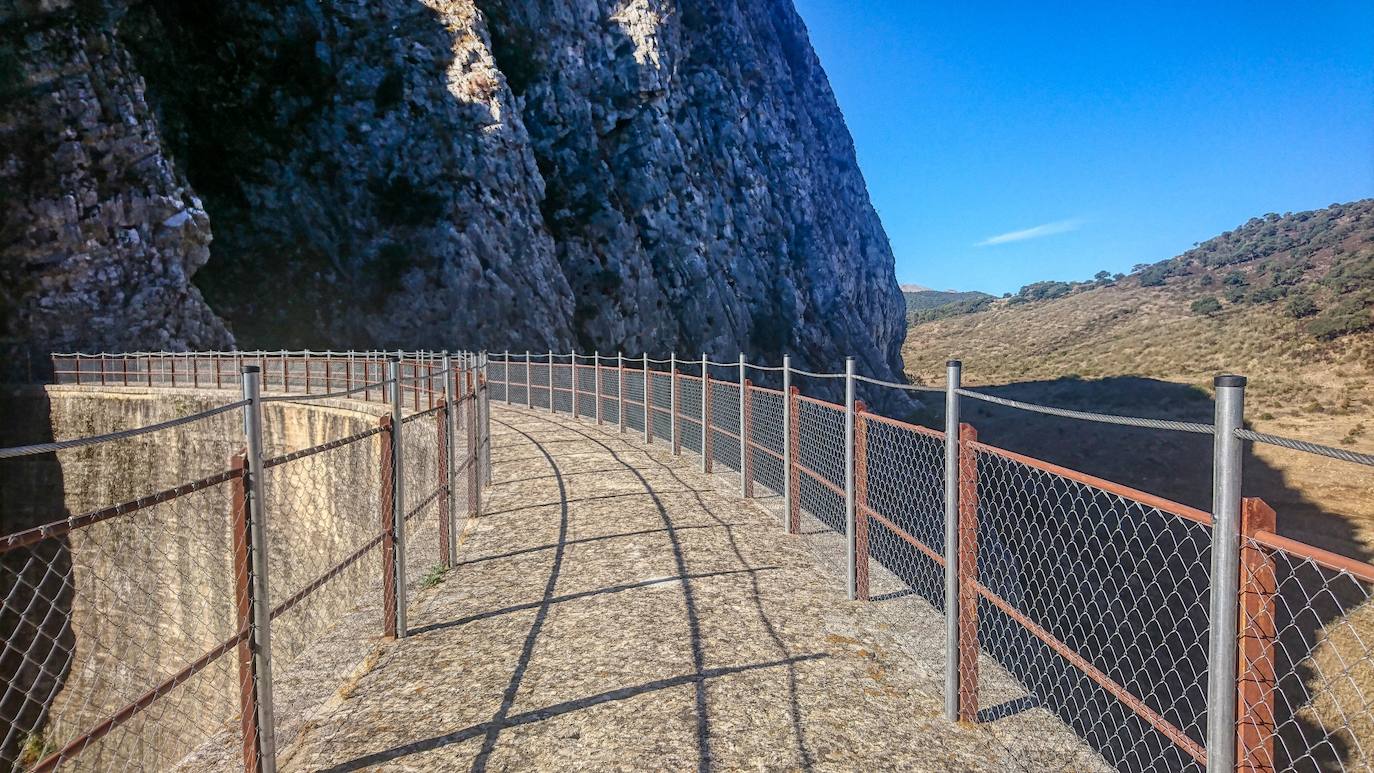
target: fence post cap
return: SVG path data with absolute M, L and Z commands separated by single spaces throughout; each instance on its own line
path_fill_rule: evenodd
M 261 368 L 256 365 L 244 365 L 242 368 L 242 373 L 247 374 L 257 374 L 261 372 Z
M 1219 388 L 1224 387 L 1244 387 L 1247 383 L 1247 378 L 1243 376 L 1226 374 L 1228 375 L 1219 375 L 1214 378 L 1214 386 Z
M 947 367 L 961 367 L 962 364 L 961 360 L 955 359 L 951 359 L 946 362 Z

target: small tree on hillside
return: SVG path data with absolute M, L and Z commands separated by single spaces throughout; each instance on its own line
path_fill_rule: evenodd
M 1318 312 L 1318 307 L 1311 297 L 1306 295 L 1300 295 L 1290 299 L 1287 309 L 1290 315 L 1295 318 L 1306 318 L 1314 315 Z
M 1191 306 L 1191 311 L 1196 314 L 1210 316 L 1222 311 L 1222 306 L 1219 300 L 1211 295 L 1194 301 Z

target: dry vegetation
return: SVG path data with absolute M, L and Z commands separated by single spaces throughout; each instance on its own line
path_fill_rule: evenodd
M 1188 399 L 1194 388 L 1210 396 L 1212 376 L 1227 372 L 1248 375 L 1247 420 L 1254 429 L 1374 454 L 1374 329 L 1330 337 L 1317 335 L 1316 316 L 1296 317 L 1288 310 L 1293 298 L 1313 297 L 1325 314 L 1352 306 L 1369 321 L 1368 299 L 1374 288 L 1364 276 L 1374 265 L 1374 200 L 1345 205 L 1340 216 L 1328 216 L 1329 210 L 1255 221 L 1172 260 L 1145 267 L 1130 277 L 1077 284 L 1050 300 L 1001 299 L 986 310 L 912 325 L 904 351 L 907 374 L 919 383 L 942 383 L 946 358 L 962 358 L 966 384 L 1002 387 L 1009 396 L 1075 407 L 1121 413 L 1206 420 L 1210 407 Z M 1281 531 L 1323 546 L 1368 557 L 1374 550 L 1374 470 L 1263 446 L 1255 449 L 1246 494 L 1264 496 L 1279 512 Z M 1189 444 L 1185 454 L 1169 437 L 1141 437 L 1138 454 L 1105 466 L 1114 473 L 1124 464 L 1152 463 L 1156 473 L 1138 475 L 1161 493 L 1201 505 L 1197 469 L 1210 466 L 1205 451 Z M 1200 313 L 1192 307 L 1199 299 L 1222 295 L 1236 287 L 1217 313 Z M 1141 378 L 1180 386 L 1178 391 L 1133 388 Z M 1333 290 L 1332 268 L 1339 265 L 1356 278 Z M 1066 462 L 1092 464 L 1071 449 L 1055 449 Z M 1005 433 L 1039 451 L 1045 446 L 1012 431 Z M 1283 294 L 1262 301 L 1255 296 L 1278 286 Z M 1277 273 L 1292 271 L 1292 283 L 1280 287 Z M 1098 382 L 1112 377 L 1139 377 L 1131 381 Z M 1190 480 L 1181 493 L 1169 483 Z M 1153 271 L 1162 284 L 1144 278 Z M 1227 255 L 1216 259 L 1218 243 Z

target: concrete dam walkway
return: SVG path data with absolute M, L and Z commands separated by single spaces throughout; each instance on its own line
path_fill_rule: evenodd
M 736 478 L 699 473 L 696 457 L 674 457 L 670 448 L 568 417 L 493 404 L 493 483 L 480 518 L 470 520 L 461 539 L 456 567 L 412 602 L 409 637 L 387 643 L 311 718 L 291 744 L 280 750 L 281 770 L 696 770 L 889 769 L 920 770 L 1096 769 L 1105 765 L 1048 711 L 1014 700 L 979 724 L 953 724 L 942 718 L 940 647 L 915 652 L 874 603 L 848 602 L 840 578 L 822 569 L 804 537 L 786 535 L 765 503 L 739 498 Z M 910 622 L 938 642 L 941 616 L 927 606 L 925 615 Z

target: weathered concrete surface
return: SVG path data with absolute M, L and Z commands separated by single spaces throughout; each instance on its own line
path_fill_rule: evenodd
M 753 769 L 855 769 L 986 770 L 1105 767 L 1042 709 L 975 726 L 949 724 L 942 718 L 937 648 L 911 651 L 877 604 L 848 603 L 835 576 L 821 570 L 806 540 L 781 534 L 776 516 L 738 498 L 732 479 L 696 473 L 695 458 L 674 459 L 666 446 L 646 448 L 606 427 L 497 405 L 493 415 L 494 480 L 483 516 L 467 525 L 456 570 L 411 612 L 412 636 L 385 645 L 363 671 L 309 718 L 295 742 L 282 749 L 282 770 Z M 939 632 L 939 616 L 907 619 Z

